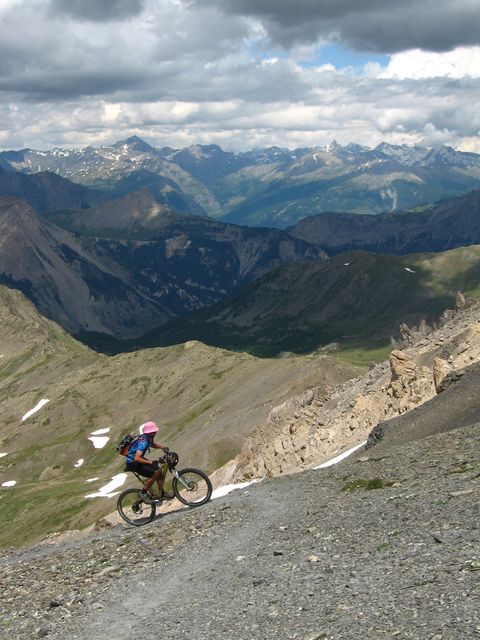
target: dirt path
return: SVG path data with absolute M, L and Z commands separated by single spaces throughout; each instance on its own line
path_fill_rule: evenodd
M 98 640 L 128 640 L 140 634 L 142 629 L 158 629 L 161 636 L 168 637 L 200 638 L 211 632 L 212 638 L 219 632 L 227 632 L 232 622 L 228 613 L 229 607 L 225 605 L 225 599 L 232 605 L 238 606 L 245 596 L 240 594 L 238 581 L 232 580 L 232 574 L 238 574 L 248 580 L 253 575 L 258 552 L 271 538 L 271 530 L 277 528 L 284 518 L 287 503 L 279 504 L 276 494 L 267 490 L 255 491 L 244 490 L 237 495 L 222 499 L 220 505 L 215 505 L 212 517 L 218 508 L 229 512 L 229 521 L 211 531 L 208 535 L 194 538 L 185 543 L 169 558 L 146 568 L 136 576 L 137 584 L 118 585 L 104 604 L 104 609 L 100 614 L 97 610 L 88 622 L 83 621 L 80 629 L 73 633 L 72 638 Z M 241 517 L 233 523 L 231 519 L 232 510 Z

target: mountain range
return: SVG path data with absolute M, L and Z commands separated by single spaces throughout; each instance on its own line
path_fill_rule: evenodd
M 104 637 L 106 628 L 126 639 L 161 612 L 161 630 L 166 637 L 288 637 L 310 640 L 331 637 L 477 637 L 478 519 L 480 384 L 480 157 L 445 148 L 434 150 L 382 144 L 374 149 L 353 145 L 291 151 L 275 148 L 233 155 L 214 145 L 156 149 L 136 137 L 107 147 L 41 152 L 26 150 L 0 155 L 0 547 L 36 546 L 0 550 L 0 625 L 14 638 Z M 124 526 L 115 510 L 116 495 L 126 486 L 138 486 L 113 448 L 122 436 L 152 418 L 161 426 L 161 441 L 180 453 L 180 467 L 199 467 L 209 472 L 217 496 L 239 488 L 233 495 L 193 510 L 180 509 L 174 500 L 159 508 L 155 522 L 139 529 Z
M 38 214 L 21 199 L 0 198 L 0 282 L 23 291 L 44 315 L 55 320 L 70 331 L 98 331 L 123 337 L 138 335 L 172 318 L 214 303 L 284 262 L 315 259 L 327 257 L 321 249 L 274 229 L 251 229 L 194 216 L 182 216 L 162 205 L 146 190 L 99 206 L 58 215 L 52 218 L 66 225 L 65 229 Z
M 239 153 L 226 152 L 216 145 L 196 145 L 180 150 L 165 148 L 157 149 L 135 136 L 108 146 L 69 150 L 36 151 L 29 149 L 0 152 L 0 167 L 12 173 L 35 174 L 39 172 L 52 172 L 91 189 L 100 190 L 111 199 L 148 186 L 160 202 L 183 214 L 209 215 L 226 221 L 249 226 L 289 227 L 306 217 L 327 211 L 343 211 L 375 214 L 408 208 L 450 196 L 459 195 L 480 187 L 480 158 L 478 154 L 456 151 L 448 146 L 434 149 L 382 143 L 373 149 L 353 144 L 342 147 L 336 143 L 323 147 L 289 150 L 276 147 Z

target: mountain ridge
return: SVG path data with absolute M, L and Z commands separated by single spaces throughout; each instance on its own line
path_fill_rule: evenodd
M 293 236 L 321 244 L 330 255 L 353 250 L 361 250 L 395 254 L 405 254 L 426 251 L 443 251 L 480 242 L 480 190 L 475 190 L 463 195 L 445 199 L 439 202 L 430 204 L 417 210 L 385 214 L 360 216 L 347 213 L 328 212 L 307 218 L 286 231 Z
M 50 152 L 29 150 L 0 153 L 0 163 L 11 171 L 33 173 L 42 170 L 49 170 L 89 187 L 101 188 L 105 194 L 124 195 L 130 184 L 134 187 L 149 186 L 163 203 L 178 209 L 180 213 L 206 214 L 239 224 L 285 228 L 312 214 L 333 210 L 375 214 L 410 207 L 480 188 L 480 158 L 478 154 L 456 151 L 448 146 L 434 149 L 382 143 L 373 149 L 356 145 L 338 145 L 290 150 L 273 147 L 238 153 L 224 151 L 217 145 L 193 145 L 185 149 L 156 149 L 136 136 L 112 145 L 75 150 L 57 149 Z

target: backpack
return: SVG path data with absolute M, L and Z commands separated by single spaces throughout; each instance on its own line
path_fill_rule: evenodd
M 119 455 L 123 456 L 127 456 L 130 448 L 134 442 L 138 439 L 139 436 L 134 436 L 131 434 L 126 434 L 121 440 L 118 444 L 115 449 Z

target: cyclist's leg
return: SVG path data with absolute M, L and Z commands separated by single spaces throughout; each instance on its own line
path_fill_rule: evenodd
M 166 473 L 166 468 L 164 468 L 165 465 L 158 466 L 148 465 L 150 467 L 149 472 L 152 471 L 152 474 L 145 483 L 143 489 L 145 491 L 149 491 L 156 481 L 160 491 L 160 496 L 162 491 Z
M 156 481 L 156 477 L 159 472 L 158 466 L 134 461 L 135 462 L 127 463 L 127 469 L 132 471 L 145 478 L 149 478 L 145 482 L 142 488 L 143 491 L 148 491 L 152 485 Z

